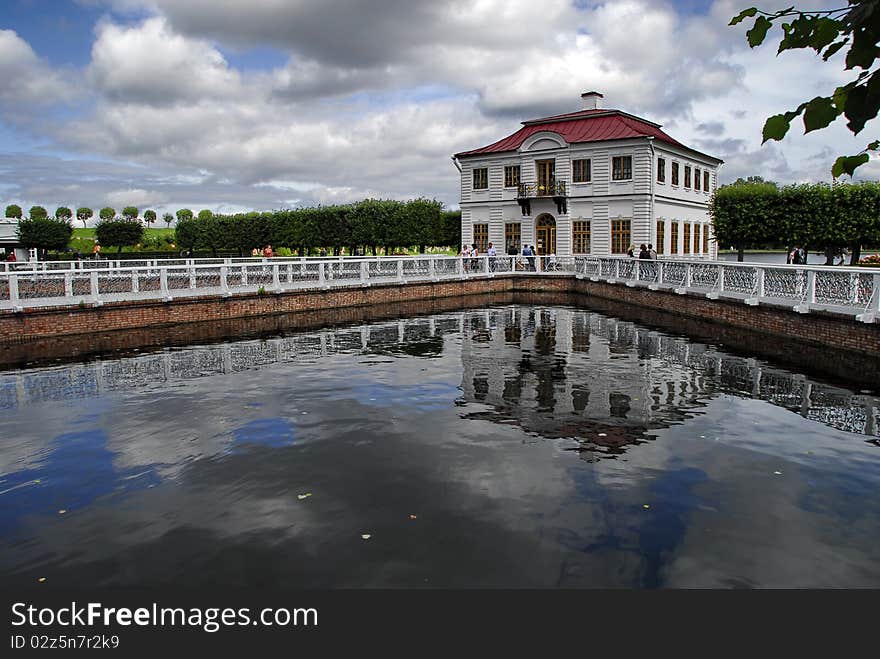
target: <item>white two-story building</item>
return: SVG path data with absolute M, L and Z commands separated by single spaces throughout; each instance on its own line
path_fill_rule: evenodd
M 708 207 L 721 160 L 683 145 L 662 131 L 660 125 L 621 111 L 601 108 L 602 93 L 588 92 L 582 95 L 582 111 L 527 121 L 517 132 L 488 146 L 455 154 L 454 159 L 461 171 L 462 241 L 469 245 L 475 242 L 483 253 L 491 241 L 500 252 L 521 251 L 524 244 L 533 245 L 539 254 L 576 255 L 625 254 L 631 245 L 652 244 L 660 255 L 682 258 L 715 258 L 718 252 L 711 229 Z

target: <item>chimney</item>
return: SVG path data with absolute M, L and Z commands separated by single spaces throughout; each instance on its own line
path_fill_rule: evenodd
M 586 110 L 601 109 L 601 101 L 604 97 L 601 93 L 594 91 L 589 91 L 581 94 L 582 102 L 582 109 Z

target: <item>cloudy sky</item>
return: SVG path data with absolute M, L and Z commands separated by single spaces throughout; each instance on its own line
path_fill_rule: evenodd
M 871 125 L 855 139 L 840 120 L 824 131 L 805 136 L 797 124 L 783 143 L 759 144 L 765 117 L 794 107 L 846 80 L 840 52 L 828 65 L 809 53 L 788 53 L 776 59 L 774 44 L 750 51 L 745 40 L 745 26 L 728 27 L 729 19 L 753 0 L 617 0 L 597 3 L 586 0 L 109 0 L 3 0 L 0 21 L 0 203 L 79 206 L 128 205 L 172 211 L 183 206 L 231 211 L 341 202 L 372 196 L 403 198 L 428 195 L 456 208 L 458 178 L 450 154 L 485 145 L 515 131 L 522 120 L 580 109 L 580 93 L 591 88 L 605 93 L 605 104 L 657 121 L 676 139 L 724 159 L 721 182 L 752 174 L 780 181 L 828 180 L 835 154 L 857 152 L 875 136 Z M 864 178 L 880 177 L 880 162 L 860 169 Z M 801 7 L 825 5 L 806 0 Z

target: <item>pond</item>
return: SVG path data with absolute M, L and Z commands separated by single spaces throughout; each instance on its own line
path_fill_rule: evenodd
M 595 310 L 550 304 L 512 304 L 172 348 L 0 372 L 0 572 L 6 586 L 235 585 L 278 587 L 880 587 L 880 402 L 875 391 L 770 361 Z

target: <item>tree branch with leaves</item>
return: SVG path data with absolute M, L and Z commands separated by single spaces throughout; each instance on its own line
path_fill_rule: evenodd
M 813 11 L 799 11 L 794 6 L 774 12 L 767 12 L 754 7 L 744 10 L 730 21 L 730 26 L 734 26 L 749 18 L 756 19 L 746 34 L 750 48 L 754 48 L 762 44 L 773 26 L 779 24 L 783 34 L 778 47 L 777 55 L 787 50 L 812 49 L 826 62 L 845 48 L 845 71 L 853 71 L 855 77 L 826 96 L 818 96 L 801 104 L 795 109 L 767 118 L 763 130 L 763 142 L 783 140 L 795 118 L 803 116 L 804 134 L 825 128 L 841 115 L 846 116 L 848 129 L 856 136 L 861 132 L 868 121 L 876 117 L 880 108 L 880 69 L 876 68 L 880 47 L 880 0 L 849 0 L 848 6 L 833 9 Z M 859 154 L 838 156 L 832 167 L 832 175 L 836 178 L 844 174 L 852 176 L 856 169 L 870 160 L 870 153 L 880 150 L 880 140 L 872 140 Z

